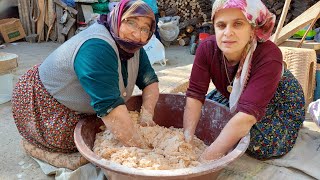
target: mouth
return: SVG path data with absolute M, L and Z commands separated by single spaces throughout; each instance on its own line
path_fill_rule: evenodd
M 222 41 L 222 43 L 228 45 L 229 44 L 230 45 L 236 43 L 236 41 Z

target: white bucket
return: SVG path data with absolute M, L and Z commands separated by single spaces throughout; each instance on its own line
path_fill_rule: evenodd
M 6 103 L 7 102 L 11 100 L 13 87 L 13 76 L 10 72 L 9 74 L 6 74 L 0 75 L 0 104 Z

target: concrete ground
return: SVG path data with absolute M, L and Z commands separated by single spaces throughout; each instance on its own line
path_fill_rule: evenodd
M 0 155 L 0 180 L 9 179 L 7 180 L 21 179 L 25 180 L 38 179 L 54 179 L 54 177 L 46 176 L 41 170 L 36 162 L 24 153 L 24 152 L 20 147 L 20 142 L 21 138 L 16 128 L 11 111 L 11 103 L 9 102 L 0 105 Z M 179 84 L 188 80 L 193 61 L 194 56 L 190 55 L 188 48 L 175 46 L 171 46 L 166 49 L 167 66 L 162 66 L 159 64 L 154 64 L 153 66 L 159 77 L 160 81 L 159 85 L 161 93 L 169 92 Z M 47 55 L 59 46 L 60 44 L 51 42 L 45 43 L 38 43 L 16 42 L 18 43 L 6 44 L 6 48 L 0 49 L 0 52 L 4 52 L 17 54 L 19 56 L 18 61 L 18 67 L 13 71 L 14 77 L 14 82 L 31 67 L 43 61 Z M 141 91 L 135 89 L 135 95 Z
M 26 155 L 20 147 L 20 142 L 21 138 L 16 128 L 11 111 L 11 102 L 0 104 L 0 180 L 30 180 L 34 179 L 38 180 L 54 179 L 54 176 L 48 176 L 43 173 L 38 165 L 33 159 Z M 219 179 L 306 179 L 315 179 L 308 173 L 298 169 L 282 167 L 274 165 L 270 165 L 266 162 L 256 160 L 244 154 L 240 159 L 234 162 L 224 170 L 219 177 Z M 194 56 L 190 55 L 189 51 L 187 47 L 171 46 L 166 48 L 167 66 L 162 66 L 159 64 L 153 64 L 160 81 L 159 85 L 161 93 L 168 93 L 173 91 L 178 92 L 176 87 L 181 84 L 188 81 L 193 61 Z M 18 61 L 19 66 L 14 71 L 14 84 L 21 75 L 34 65 L 42 62 L 46 56 L 60 45 L 52 42 L 44 43 L 36 43 L 32 44 L 24 42 L 17 42 L 19 43 L 5 44 L 8 46 L 3 49 L 0 48 L 0 52 L 14 53 L 19 56 Z M 319 130 L 315 126 L 316 131 L 315 140 L 319 137 Z M 306 131 L 302 134 L 309 134 L 313 131 Z M 319 167 L 318 161 L 313 163 L 318 165 L 313 167 Z M 136 88 L 134 94 L 140 93 Z M 305 141 L 304 135 L 301 142 Z M 309 128 L 310 123 L 305 127 Z

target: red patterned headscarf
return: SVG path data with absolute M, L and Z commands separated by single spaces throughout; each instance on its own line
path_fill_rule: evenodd
M 145 43 L 139 43 L 122 39 L 119 36 L 119 31 L 122 21 L 127 18 L 134 17 L 149 17 L 152 21 L 151 28 L 151 32 L 154 33 L 156 25 L 155 24 L 155 17 L 153 12 L 151 8 L 147 4 L 140 0 L 121 0 L 115 8 L 107 15 L 100 15 L 99 23 L 105 25 L 110 32 L 118 47 L 121 60 L 128 60 L 133 57 L 134 53 L 144 46 L 149 41 L 153 34 L 151 34 L 148 39 Z
M 256 38 L 259 42 L 263 42 L 269 39 L 272 33 L 273 28 L 274 28 L 276 16 L 269 11 L 266 7 L 261 0 L 216 0 L 213 5 L 212 10 L 212 19 L 213 19 L 216 12 L 221 9 L 230 8 L 237 8 L 241 10 L 250 24 L 254 27 L 255 27 L 255 32 Z

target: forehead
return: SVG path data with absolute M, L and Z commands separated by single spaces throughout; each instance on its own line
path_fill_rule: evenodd
M 239 20 L 243 20 L 247 21 L 247 20 L 243 13 L 240 9 L 236 8 L 228 8 L 226 9 L 222 9 L 216 12 L 214 16 L 214 22 L 221 22 L 219 21 L 225 22 Z

